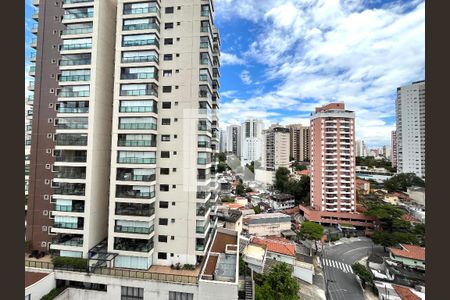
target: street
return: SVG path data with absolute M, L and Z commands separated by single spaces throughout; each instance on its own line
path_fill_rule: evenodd
M 385 253 L 382 246 L 374 246 L 372 241 L 370 239 L 363 237 L 359 237 L 336 242 L 334 246 L 325 246 L 321 256 L 321 263 L 323 267 L 323 271 L 325 276 L 325 280 L 328 284 L 328 299 L 333 300 L 359 300 L 364 299 L 363 293 L 351 268 L 352 264 L 370 255 L 372 251 L 381 254 Z

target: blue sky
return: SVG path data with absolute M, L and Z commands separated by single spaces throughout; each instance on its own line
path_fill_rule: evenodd
M 273 123 L 287 124 L 294 123 L 308 124 L 310 114 L 315 107 L 333 101 L 344 101 L 348 109 L 356 111 L 356 136 L 371 146 L 390 144 L 390 133 L 395 127 L 395 95 L 397 87 L 425 78 L 425 2 L 416 0 L 394 1 L 360 0 L 215 0 L 215 22 L 221 34 L 221 106 L 220 113 L 221 127 L 240 122 L 249 117 L 262 118 L 267 126 Z M 31 0 L 26 0 L 26 45 L 31 41 L 32 11 Z M 26 46 L 26 59 L 28 59 L 31 50 Z

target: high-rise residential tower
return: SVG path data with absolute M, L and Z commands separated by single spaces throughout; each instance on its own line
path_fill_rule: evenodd
M 365 157 L 366 155 L 366 146 L 363 140 L 356 140 L 355 145 L 356 156 L 359 157 Z
M 395 130 L 391 132 L 391 159 L 392 167 L 397 167 L 398 154 L 397 153 L 397 135 Z
M 311 191 L 310 195 L 311 205 L 314 210 L 333 212 L 355 212 L 356 206 L 356 197 L 355 148 L 355 116 L 353 111 L 345 110 L 345 103 L 332 103 L 316 108 L 315 112 L 311 115 Z
M 288 128 L 281 126 L 277 124 L 273 124 L 267 129 L 263 131 L 262 156 L 262 160 L 261 167 L 267 171 L 276 171 L 280 167 L 289 168 L 290 144 L 290 132 Z
M 246 164 L 252 161 L 261 160 L 262 133 L 264 125 L 262 120 L 253 119 L 249 119 L 241 124 L 241 136 L 242 140 L 241 144 L 242 150 L 242 164 Z
M 219 152 L 223 152 L 222 153 L 227 151 L 227 141 L 226 130 L 220 130 L 220 141 Z
M 241 126 L 237 125 L 231 125 L 227 127 L 227 131 L 226 135 L 227 139 L 227 152 L 235 155 L 240 159 L 242 154 L 241 147 L 242 140 L 241 139 Z
M 290 132 L 290 156 L 294 158 L 297 161 L 309 161 L 310 153 L 310 130 L 309 126 L 304 126 L 300 124 L 292 124 L 286 126 Z
M 397 88 L 396 109 L 396 123 L 397 145 L 397 169 L 398 173 L 413 173 L 422 178 L 425 178 L 425 81 L 418 81 L 406 86 Z

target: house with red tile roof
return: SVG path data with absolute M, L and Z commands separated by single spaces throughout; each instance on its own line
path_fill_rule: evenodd
M 390 259 L 396 262 L 402 263 L 403 265 L 419 269 L 425 270 L 425 247 L 415 246 L 417 245 L 403 244 L 399 244 L 399 248 L 393 247 L 389 248 L 390 255 Z

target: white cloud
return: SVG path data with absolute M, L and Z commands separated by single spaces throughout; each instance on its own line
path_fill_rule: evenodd
M 245 61 L 234 54 L 223 52 L 221 52 L 220 59 L 221 64 L 224 65 L 241 65 L 245 64 Z
M 252 81 L 250 73 L 248 70 L 245 70 L 241 72 L 240 77 L 240 78 L 244 84 L 248 85 L 252 83 Z
M 242 18 L 255 23 L 261 29 L 251 42 L 243 57 L 250 62 L 255 61 L 266 67 L 266 72 L 263 77 L 270 80 L 277 80 L 278 85 L 259 97 L 268 109 L 279 109 L 298 110 L 300 114 L 313 111 L 314 107 L 333 101 L 344 101 L 348 109 L 355 110 L 357 118 L 357 137 L 375 145 L 389 144 L 391 131 L 395 125 L 385 120 L 395 115 L 395 95 L 396 87 L 424 78 L 424 35 L 425 3 L 419 0 L 400 2 L 392 2 L 375 9 L 364 8 L 365 0 L 292 0 L 288 1 L 224 0 L 216 0 L 216 13 L 222 20 Z M 243 102 L 252 104 L 258 97 L 253 97 Z

